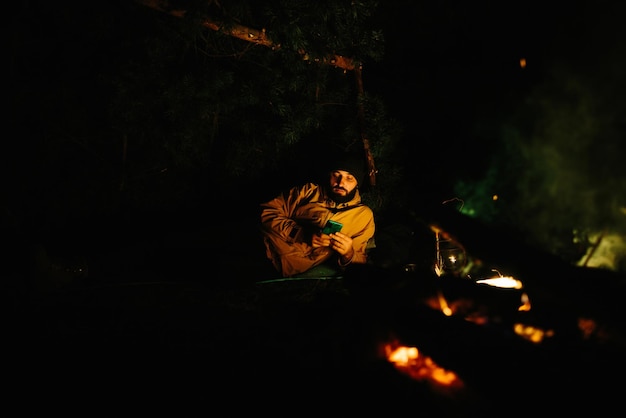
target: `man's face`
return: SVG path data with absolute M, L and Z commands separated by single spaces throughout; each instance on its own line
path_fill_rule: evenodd
M 330 171 L 330 187 L 333 200 L 339 203 L 343 203 L 349 201 L 354 197 L 358 183 L 357 179 L 349 172 L 341 170 Z

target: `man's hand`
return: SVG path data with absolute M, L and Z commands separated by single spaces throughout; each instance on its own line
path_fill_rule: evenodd
M 342 261 L 345 263 L 349 263 L 352 259 L 354 255 L 354 250 L 352 245 L 353 241 L 351 237 L 341 232 L 337 232 L 330 235 L 330 247 L 334 250 L 341 255 Z
M 331 236 L 327 234 L 324 234 L 320 232 L 321 233 L 314 234 L 312 237 L 311 245 L 313 248 L 324 247 L 330 247 L 331 245 Z
M 321 232 L 312 236 L 311 246 L 314 248 L 325 247 L 329 247 L 335 251 L 340 255 L 340 261 L 342 265 L 346 265 L 350 263 L 354 256 L 354 250 L 352 245 L 353 241 L 351 237 L 343 233 L 339 232 L 328 235 Z

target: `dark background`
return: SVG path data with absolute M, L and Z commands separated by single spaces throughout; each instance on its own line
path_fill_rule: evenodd
M 106 2 L 96 7 L 73 2 L 55 4 L 33 1 L 12 6 L 8 28 L 9 67 L 7 127 L 12 134 L 3 153 L 8 218 L 49 247 L 68 246 L 75 252 L 117 228 L 128 233 L 143 221 L 175 230 L 192 219 L 211 229 L 213 208 L 225 208 L 255 223 L 257 203 L 306 178 L 337 145 L 334 138 L 355 119 L 354 103 L 337 108 L 335 119 L 316 131 L 306 127 L 311 105 L 293 95 L 281 96 L 294 119 L 288 123 L 259 100 L 278 78 L 294 77 L 292 82 L 312 85 L 319 75 L 286 73 L 285 60 L 299 61 L 299 56 L 271 55 L 258 46 L 252 56 L 244 42 L 231 40 L 234 52 L 250 54 L 238 61 L 198 50 L 198 25 L 129 1 Z M 453 197 L 460 200 L 463 212 L 484 222 L 512 229 L 521 239 L 575 263 L 582 252 L 570 244 L 577 239 L 587 245 L 601 230 L 623 237 L 624 202 L 622 97 L 623 29 L 617 21 L 622 6 L 612 2 L 582 3 L 555 10 L 536 2 L 516 3 L 506 7 L 486 2 L 470 4 L 452 1 L 434 4 L 398 1 L 381 3 L 366 24 L 384 33 L 383 51 L 363 60 L 364 92 L 376 98 L 367 114 L 379 185 L 371 190 L 368 202 L 375 208 L 382 224 L 399 213 L 419 213 Z M 337 94 L 355 87 L 350 72 L 328 83 Z M 254 60 L 269 59 L 279 77 L 257 71 Z M 221 105 L 222 119 L 215 139 L 209 118 Z M 223 68 L 237 78 L 230 88 Z M 358 53 L 369 54 L 365 46 Z
M 72 371 L 72 389 L 89 392 L 82 382 L 92 383 L 100 395 L 108 379 L 131 395 L 133 382 L 145 389 L 148 382 L 173 390 L 173 379 L 208 379 L 223 385 L 212 401 L 222 405 L 222 393 L 260 393 L 270 405 L 273 393 L 264 376 L 277 375 L 284 379 L 278 388 L 304 401 L 333 372 L 335 396 L 352 384 L 361 392 L 347 398 L 384 405 L 399 389 L 403 406 L 412 404 L 415 391 L 452 415 L 479 410 L 491 412 L 489 393 L 493 389 L 509 403 L 517 399 L 506 390 L 509 383 L 526 395 L 550 402 L 553 385 L 565 385 L 564 402 L 572 392 L 580 398 L 619 363 L 623 322 L 619 307 L 624 278 L 608 269 L 581 272 L 569 269 L 589 246 L 588 238 L 601 231 L 623 238 L 626 185 L 623 167 L 625 33 L 620 21 L 624 6 L 615 2 L 574 3 L 558 9 L 539 2 L 381 2 L 370 23 L 385 33 L 382 59 L 363 62 L 364 89 L 384 103 L 370 114 L 379 184 L 365 196 L 376 209 L 378 251 L 373 258 L 376 264 L 391 267 L 360 283 L 281 283 L 257 286 L 256 281 L 269 278 L 256 232 L 258 203 L 308 174 L 323 153 L 337 145 L 324 132 L 293 127 L 294 143 L 288 143 L 283 121 L 250 91 L 270 95 L 267 80 L 253 74 L 291 74 L 301 57 L 239 54 L 225 66 L 240 76 L 232 85 L 212 64 L 222 59 L 189 47 L 194 27 L 132 2 L 22 2 L 11 5 L 6 32 L 8 58 L 6 132 L 3 142 L 3 232 L 6 306 L 12 309 L 9 339 L 17 344 L 15 367 L 21 383 L 32 371 L 43 388 L 56 386 L 56 376 Z M 413 312 L 412 308 L 432 290 L 420 280 L 430 278 L 434 246 L 429 220 L 448 225 L 477 257 L 533 283 L 544 308 L 539 324 L 557 327 L 565 337 L 542 351 L 527 348 L 497 326 L 481 331 Z M 439 353 L 437 359 L 476 379 L 477 396 L 451 403 L 401 378 L 373 359 L 377 338 L 390 329 L 417 329 L 407 336 Z M 608 344 L 591 345 L 570 336 L 579 316 L 588 315 L 615 327 Z M 230 110 L 214 145 L 207 116 L 216 103 Z M 486 359 L 493 347 L 519 355 L 517 361 Z M 516 380 L 526 369 L 536 378 L 528 388 Z M 586 400 L 585 405 L 614 399 L 608 391 Z M 402 276 L 405 263 L 417 264 L 419 275 Z M 442 209 L 441 203 L 455 197 L 455 215 Z M 339 121 L 353 118 L 353 107 L 336 113 Z M 344 84 L 330 71 L 329 82 L 339 92 Z M 275 71 L 261 71 L 259 63 L 280 64 Z M 574 369 L 562 353 L 572 353 L 580 367 Z M 297 95 L 283 103 L 298 109 Z M 625 268 L 619 256 L 611 269 Z M 305 121 L 306 109 L 292 113 Z M 624 254 L 618 240 L 613 254 Z M 467 357 L 478 354 L 480 365 Z

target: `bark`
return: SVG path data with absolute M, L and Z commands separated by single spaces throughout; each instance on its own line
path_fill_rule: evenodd
M 376 177 L 377 171 L 367 135 L 364 130 L 365 124 L 365 111 L 362 102 L 359 100 L 358 109 L 358 113 L 361 126 L 361 139 L 362 141 L 368 168 L 368 175 L 370 186 L 374 187 L 376 184 Z M 362 70 L 359 66 L 355 71 L 357 86 L 360 97 L 364 95 L 364 91 L 362 79 Z

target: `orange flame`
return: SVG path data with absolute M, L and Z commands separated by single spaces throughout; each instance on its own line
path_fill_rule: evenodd
M 518 307 L 518 311 L 530 311 L 531 307 L 530 300 L 527 294 L 525 293 L 524 292 L 521 296 L 521 300 L 522 304 Z
M 437 386 L 456 388 L 462 387 L 463 383 L 457 375 L 453 372 L 440 367 L 429 357 L 419 353 L 419 351 L 416 347 L 412 347 L 389 343 L 384 346 L 386 358 L 400 371 L 406 374 L 416 380 L 424 380 Z
M 488 279 L 477 280 L 476 283 L 479 284 L 485 284 L 496 287 L 505 288 L 509 288 L 520 289 L 523 287 L 522 282 L 511 277 L 505 277 L 501 276 L 501 277 L 492 278 Z
M 521 337 L 534 343 L 539 343 L 543 341 L 547 337 L 551 337 L 555 334 L 553 330 L 545 330 L 535 327 L 518 323 L 514 324 L 514 332 Z
M 447 316 L 451 316 L 453 313 L 452 309 L 449 306 L 445 297 L 441 291 L 438 291 L 438 298 L 439 304 L 441 311 L 442 312 Z

